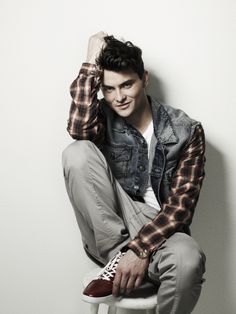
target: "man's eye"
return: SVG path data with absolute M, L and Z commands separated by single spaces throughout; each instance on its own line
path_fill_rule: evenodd
M 104 87 L 104 91 L 107 92 L 112 92 L 113 88 L 111 87 Z
M 126 83 L 122 86 L 124 86 L 124 88 L 129 88 L 133 85 L 130 83 Z

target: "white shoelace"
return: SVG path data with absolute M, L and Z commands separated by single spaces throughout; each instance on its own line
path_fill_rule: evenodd
M 118 252 L 108 263 L 98 274 L 98 279 L 108 280 L 109 281 L 114 277 L 116 273 L 116 269 L 118 265 L 120 258 L 126 253 L 124 252 Z

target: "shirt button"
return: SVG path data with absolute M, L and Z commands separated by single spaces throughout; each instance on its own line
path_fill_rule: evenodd
M 142 259 L 144 259 L 148 257 L 149 255 L 149 253 L 146 249 L 144 250 L 141 252 L 140 251 L 139 257 Z

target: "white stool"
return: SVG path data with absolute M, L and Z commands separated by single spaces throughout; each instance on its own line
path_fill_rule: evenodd
M 117 308 L 132 309 L 146 310 L 146 314 L 154 314 L 155 312 L 155 308 L 157 304 L 157 297 L 156 292 L 155 294 L 147 297 L 135 297 L 133 298 L 129 297 L 125 297 L 113 302 L 105 303 L 109 306 L 108 310 L 108 314 L 116 314 L 116 312 Z M 83 286 L 86 287 L 89 283 L 92 279 L 93 280 L 101 269 L 100 268 L 96 268 L 91 271 L 87 274 L 85 276 L 83 279 Z M 99 306 L 99 304 L 92 304 L 91 302 L 90 313 L 93 314 L 98 314 Z

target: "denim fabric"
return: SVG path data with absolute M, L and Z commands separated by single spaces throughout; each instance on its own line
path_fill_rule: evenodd
M 194 132 L 195 128 L 199 123 L 191 118 L 182 111 L 162 103 L 149 96 L 147 96 L 151 107 L 153 118 L 155 139 L 151 143 L 151 154 L 153 158 L 151 165 L 148 160 L 148 153 L 147 144 L 143 136 L 134 128 L 130 125 L 126 123 L 124 119 L 120 117 L 102 101 L 102 108 L 107 120 L 105 139 L 101 149 L 116 178 L 127 193 L 135 200 L 143 201 L 143 196 L 147 186 L 150 173 L 152 187 L 156 197 L 161 205 L 168 197 L 172 178 L 182 151 L 190 140 Z

